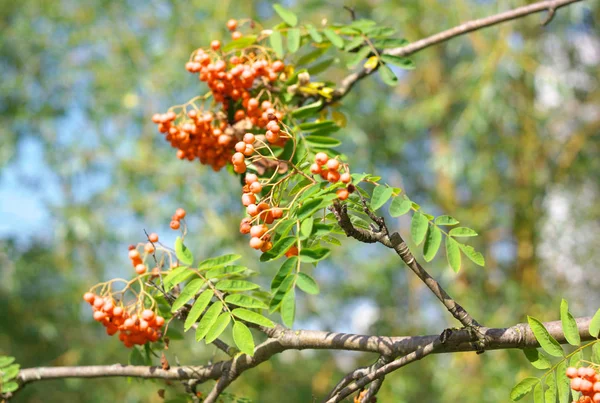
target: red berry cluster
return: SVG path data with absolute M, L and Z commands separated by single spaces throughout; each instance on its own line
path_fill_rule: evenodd
M 165 322 L 164 318 L 155 314 L 151 309 L 144 309 L 141 313 L 131 315 L 122 305 L 118 305 L 111 297 L 104 297 L 88 292 L 84 294 L 83 299 L 93 307 L 93 319 L 105 325 L 107 334 L 111 336 L 119 332 L 119 338 L 126 347 L 131 347 L 136 344 L 142 345 L 149 341 L 154 342 L 158 340 L 161 336 L 160 330 Z
M 578 368 L 570 367 L 566 369 L 566 374 L 571 380 L 570 386 L 572 390 L 583 393 L 581 397 L 576 403 L 600 403 L 600 375 L 593 367 L 582 367 Z
M 253 248 L 265 252 L 271 249 L 274 244 L 270 241 L 271 237 L 268 233 L 268 225 L 273 223 L 274 221 L 283 217 L 283 209 L 271 206 L 265 201 L 257 202 L 257 196 L 263 189 L 256 174 L 251 173 L 247 173 L 245 177 L 245 184 L 242 189 L 242 203 L 246 208 L 249 217 L 243 218 L 240 224 L 240 232 L 243 234 L 250 234 L 251 238 L 248 244 Z
M 350 185 L 352 180 L 350 173 L 346 172 L 340 173 L 339 171 L 342 165 L 337 159 L 332 158 L 330 159 L 328 155 L 322 152 L 320 152 L 315 155 L 315 161 L 310 168 L 310 172 L 315 175 L 320 175 L 323 179 L 333 183 L 341 182 L 350 186 L 336 190 L 336 194 L 340 200 L 346 200 L 349 196 L 350 193 L 354 191 L 354 187 Z

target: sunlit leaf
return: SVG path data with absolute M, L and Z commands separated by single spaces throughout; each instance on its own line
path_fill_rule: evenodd
M 255 309 L 266 309 L 269 307 L 264 302 L 255 298 L 242 294 L 231 294 L 226 296 L 224 300 L 227 304 L 231 304 L 246 308 Z
M 267 327 L 271 328 L 274 327 L 274 323 L 269 319 L 260 314 L 257 313 L 244 308 L 237 308 L 232 310 L 232 314 L 237 317 L 248 322 L 254 323 L 258 325 Z
M 227 312 L 222 312 L 219 316 L 213 325 L 207 333 L 205 337 L 205 341 L 207 344 L 212 342 L 222 334 L 231 320 L 231 315 Z
M 485 264 L 485 260 L 482 254 L 476 251 L 472 246 L 459 243 L 458 244 L 458 245 L 462 252 L 472 261 L 476 264 L 480 266 L 484 266 Z
M 455 225 L 459 223 L 460 222 L 453 217 L 447 215 L 443 215 L 438 217 L 435 220 L 435 224 L 438 225 L 449 225 L 447 226 Z
M 293 27 L 297 25 L 298 21 L 296 14 L 277 3 L 273 5 L 273 8 L 277 14 L 281 17 L 284 22 Z
M 321 43 L 323 39 L 321 35 L 318 31 L 313 25 L 308 24 L 307 23 L 306 28 L 309 34 L 313 40 L 314 41 L 318 43 Z
M 430 225 L 427 231 L 423 250 L 424 258 L 427 262 L 431 261 L 435 256 L 441 244 L 442 234 L 438 227 L 434 225 Z
M 214 302 L 202 317 L 200 321 L 196 330 L 196 341 L 201 341 L 206 335 L 210 329 L 214 324 L 217 320 L 222 311 L 223 305 L 221 301 L 216 301 L 218 302 Z
M 299 256 L 301 261 L 307 263 L 312 263 L 317 262 L 324 259 L 328 257 L 331 252 L 328 248 L 316 247 L 314 248 L 305 248 L 300 251 Z
M 203 261 L 199 264 L 198 269 L 202 271 L 205 270 L 212 269 L 223 266 L 227 265 L 241 258 L 241 255 L 237 254 L 228 254 L 221 256 L 207 259 Z
M 592 318 L 592 319 L 589 326 L 589 332 L 592 337 L 599 338 L 600 332 L 600 309 L 597 310 L 597 311 Z
M 184 245 L 182 239 L 178 236 L 175 241 L 175 248 L 176 256 L 179 261 L 185 265 L 191 265 L 193 262 L 193 255 L 191 251 Z
M 294 29 L 289 29 L 287 32 L 287 44 L 288 50 L 290 53 L 294 53 L 299 49 L 300 45 L 300 30 L 296 28 L 292 28 Z
M 198 319 L 204 311 L 210 302 L 214 294 L 214 290 L 208 289 L 201 293 L 194 303 L 190 311 L 187 316 L 184 326 L 184 330 L 188 331 Z
M 307 274 L 301 272 L 297 274 L 296 285 L 303 291 L 309 294 L 313 294 L 314 295 L 319 294 L 319 287 L 316 281 L 312 277 Z
M 564 299 L 562 299 L 560 309 L 560 314 L 562 326 L 565 338 L 569 344 L 575 346 L 579 346 L 581 342 L 578 328 L 574 317 L 569 311 L 568 306 L 568 302 Z
M 477 233 L 473 230 L 469 228 L 465 227 L 458 227 L 450 230 L 449 235 L 455 237 L 470 237 L 477 236 Z
M 216 284 L 215 288 L 222 291 L 234 292 L 237 291 L 245 291 L 260 288 L 259 285 L 253 283 L 248 281 L 242 280 L 222 280 Z
M 343 38 L 338 35 L 335 31 L 330 28 L 325 28 L 323 32 L 324 34 L 329 40 L 332 44 L 338 48 L 343 49 L 344 47 L 344 42 Z
M 295 292 L 292 287 L 285 295 L 281 304 L 281 315 L 283 323 L 287 326 L 291 328 L 293 324 L 295 317 Z
M 382 64 L 379 69 L 379 73 L 381 78 L 385 84 L 392 86 L 396 86 L 398 83 L 398 79 L 394 73 L 387 65 L 383 64 Z
M 399 197 L 394 197 L 390 206 L 389 212 L 392 217 L 397 217 L 401 216 L 405 214 L 411 210 L 411 201 L 405 198 L 397 196 Z
M 524 348 L 523 351 L 526 357 L 531 364 L 537 369 L 546 369 L 550 368 L 552 364 L 547 356 L 536 348 Z
M 239 321 L 236 321 L 233 326 L 233 338 L 236 345 L 240 350 L 242 352 L 250 356 L 254 354 L 255 345 L 252 334 L 248 327 L 243 323 Z
M 414 63 L 411 59 L 404 57 L 400 57 L 387 54 L 383 54 L 382 53 L 381 58 L 385 63 L 389 63 L 408 70 L 413 69 L 416 67 Z
M 564 355 L 564 351 L 560 345 L 550 334 L 541 322 L 534 317 L 528 316 L 528 322 L 536 339 L 539 343 L 543 350 L 547 353 L 555 357 L 561 357 Z
M 538 378 L 529 377 L 520 381 L 511 391 L 510 396 L 511 400 L 515 401 L 519 400 L 531 392 L 534 387 L 540 382 Z
M 373 191 L 371 199 L 370 204 L 371 209 L 376 210 L 383 206 L 390 198 L 392 196 L 393 190 L 392 188 L 385 186 L 376 186 Z
M 173 303 L 171 310 L 171 312 L 175 312 L 185 305 L 189 300 L 193 298 L 198 291 L 202 288 L 205 282 L 202 278 L 196 278 L 189 282 L 183 289 L 180 294 L 177 298 Z
M 275 52 L 278 58 L 283 58 L 284 54 L 283 45 L 283 41 L 282 34 L 278 31 L 274 30 L 269 37 L 269 42 L 271 46 Z
M 428 227 L 428 223 L 429 223 L 427 219 L 424 215 L 419 212 L 415 212 L 412 218 L 411 223 L 411 235 L 414 241 L 418 246 L 424 240 Z
M 453 239 L 447 236 L 445 242 L 447 260 L 449 264 L 453 271 L 457 273 L 460 269 L 461 265 L 461 260 L 460 249 L 458 243 Z

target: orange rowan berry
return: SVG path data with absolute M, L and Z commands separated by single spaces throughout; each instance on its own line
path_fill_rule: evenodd
M 246 207 L 247 207 L 251 204 L 255 204 L 256 202 L 256 196 L 252 193 L 244 193 L 242 196 L 242 204 Z
M 311 173 L 317 175 L 315 174 L 320 174 L 322 170 L 321 169 L 320 165 L 316 163 L 315 163 L 310 166 L 310 171 Z
M 297 256 L 298 254 L 298 250 L 297 246 L 291 246 L 285 254 L 286 258 L 287 257 Z
M 235 165 L 239 165 L 243 163 L 244 163 L 245 157 L 241 152 L 235 152 L 237 153 L 233 154 L 232 159 L 231 159 L 233 164 Z
M 246 165 L 242 163 L 243 164 L 234 164 L 234 172 L 240 174 L 242 174 L 247 171 L 245 170 L 247 169 Z
M 577 368 L 573 367 L 568 367 L 566 371 L 566 376 L 572 379 L 578 376 L 578 372 Z
M 175 213 L 175 216 L 180 220 L 186 217 L 186 211 L 182 208 L 178 208 Z
M 324 165 L 328 162 L 329 158 L 326 153 L 320 152 L 315 155 L 315 159 L 316 163 L 322 166 L 323 165 Z
M 276 208 L 272 208 L 271 211 L 272 214 L 274 219 L 278 219 L 282 217 L 283 215 L 283 211 L 281 208 L 275 207 Z
M 262 190 L 262 185 L 258 182 L 257 181 L 250 184 L 250 191 L 255 194 L 260 193 Z
M 95 311 L 93 314 L 93 319 L 97 321 L 101 321 L 107 316 L 106 313 L 105 313 L 101 311 Z
M 593 383 L 590 381 L 586 379 L 583 379 L 581 382 L 579 391 L 580 390 L 583 394 L 589 394 L 593 392 Z
M 145 252 L 149 254 L 150 254 L 154 253 L 155 249 L 154 245 L 151 243 L 146 243 L 144 247 Z
M 346 172 L 344 173 L 342 173 L 340 177 L 341 182 L 346 184 L 350 183 L 352 179 L 350 174 Z
M 245 183 L 249 185 L 250 185 L 258 181 L 258 177 L 257 175 L 252 173 L 248 173 L 245 177 Z
M 117 317 L 121 317 L 123 315 L 124 311 L 122 307 L 120 306 L 118 306 L 113 308 L 113 316 Z
M 248 144 L 253 144 L 255 140 L 255 137 L 253 133 L 245 133 L 243 139 L 244 142 Z
M 155 243 L 159 241 L 159 237 L 158 234 L 154 233 L 152 233 L 148 236 L 148 240 L 151 242 Z
M 231 19 L 227 21 L 227 26 L 228 30 L 233 31 L 237 28 L 238 23 L 237 20 L 233 19 Z
M 83 299 L 90 304 L 93 304 L 94 302 L 95 296 L 93 293 L 89 292 L 88 292 L 83 295 Z
M 135 270 L 137 274 L 144 274 L 146 271 L 146 266 L 143 264 L 139 264 L 135 266 Z
M 242 141 L 237 143 L 236 142 L 235 148 L 236 152 L 243 153 L 246 147 L 246 143 Z
M 220 41 L 216 40 L 213 40 L 210 45 L 212 49 L 216 51 L 220 48 L 221 44 Z
M 336 159 L 329 159 L 326 164 L 328 169 L 333 171 L 337 171 L 339 168 L 340 164 L 338 160 Z
M 266 233 L 268 229 L 267 226 L 263 224 L 259 224 L 259 225 L 252 226 L 250 230 L 250 235 L 253 237 L 257 237 L 259 238 Z
M 232 40 L 236 40 L 242 38 L 242 33 L 238 31 L 235 31 L 231 33 Z
M 131 250 L 136 249 L 136 246 L 132 244 L 131 243 L 128 247 L 128 250 L 131 251 Z
M 128 255 L 131 260 L 137 259 L 140 258 L 140 254 L 137 249 L 133 249 L 129 251 Z
M 180 222 L 176 220 L 174 220 L 170 222 L 170 228 L 174 230 L 178 230 L 180 227 Z
M 347 189 L 343 188 L 342 189 L 338 189 L 336 192 L 336 194 L 340 200 L 345 200 L 349 197 L 349 193 Z
M 141 316 L 144 320 L 149 321 L 149 322 L 154 320 L 155 315 L 154 311 L 153 311 L 149 309 L 145 309 L 142 313 Z
M 246 210 L 249 215 L 253 217 L 257 215 L 259 213 L 258 208 L 256 204 L 251 204 L 249 205 L 248 205 Z
M 250 247 L 254 249 L 259 249 L 264 245 L 264 241 L 261 239 L 257 237 L 252 237 L 249 242 Z
M 332 183 L 337 183 L 335 182 L 339 181 L 340 177 L 341 176 L 339 172 L 330 170 L 327 174 L 327 180 Z
M 103 306 L 105 302 L 104 298 L 97 296 L 96 296 L 94 300 L 93 306 L 98 309 L 99 309 Z
M 583 380 L 582 379 L 582 378 L 577 377 L 572 379 L 570 385 L 572 390 L 573 389 L 575 391 L 580 391 L 581 384 Z
M 255 150 L 252 144 L 248 144 L 247 143 L 246 148 L 243 153 L 246 157 L 250 157 L 254 152 Z
M 163 326 L 165 321 L 165 319 L 161 316 L 159 316 L 157 315 L 154 320 L 155 327 L 159 328 Z
M 273 245 L 273 243 L 269 241 L 270 242 L 265 242 L 261 248 L 260 249 L 263 253 L 268 251 L 272 249 Z

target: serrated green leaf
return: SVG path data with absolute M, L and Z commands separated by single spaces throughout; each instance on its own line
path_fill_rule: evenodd
M 534 403 L 544 403 L 544 392 L 543 385 L 540 381 L 534 388 L 533 396 L 534 400 Z
M 205 342 L 208 344 L 211 343 L 221 335 L 231 320 L 231 315 L 227 312 L 225 312 L 220 314 L 216 321 L 208 332 L 205 338 Z
M 293 27 L 297 25 L 298 21 L 296 14 L 289 10 L 283 7 L 279 4 L 275 4 L 274 3 L 273 8 L 275 11 L 280 17 L 284 22 Z
M 460 222 L 453 217 L 448 215 L 443 215 L 438 217 L 435 220 L 435 224 L 438 225 L 445 225 L 449 226 L 458 224 Z
M 206 278 L 218 278 L 236 274 L 243 272 L 247 269 L 245 266 L 235 265 L 229 265 L 231 266 L 226 266 L 214 269 L 209 270 L 206 274 Z
M 189 300 L 193 298 L 198 291 L 202 288 L 205 282 L 202 278 L 196 278 L 189 282 L 183 289 L 180 294 L 177 298 L 172 305 L 171 312 L 174 313 L 186 304 Z
M 447 260 L 449 264 L 453 271 L 457 273 L 460 269 L 461 265 L 461 260 L 460 249 L 458 243 L 453 239 L 447 236 L 445 242 Z
M 562 326 L 565 338 L 569 344 L 575 346 L 579 346 L 581 342 L 578 328 L 575 319 L 569 311 L 568 308 L 568 302 L 564 299 L 562 299 L 560 309 L 560 314 Z
M 349 68 L 356 66 L 360 62 L 365 59 L 371 54 L 372 50 L 369 46 L 362 46 L 364 47 L 360 48 L 357 52 L 353 53 L 351 57 L 348 58 L 346 65 Z
M 455 237 L 470 237 L 477 236 L 477 233 L 473 230 L 469 228 L 465 227 L 458 227 L 450 230 L 449 235 Z
M 320 209 L 324 198 L 314 198 L 316 199 L 309 200 L 304 203 L 300 207 L 297 212 L 297 216 L 299 220 L 303 220 L 308 217 L 315 213 L 316 211 Z
M 0 392 L 4 393 L 8 393 L 17 391 L 19 387 L 17 382 L 11 381 L 1 384 L 0 387 Z
M 539 383 L 539 379 L 537 378 L 528 377 L 520 381 L 511 391 L 510 396 L 511 400 L 515 401 L 519 400 L 525 396 Z
M 476 264 L 483 267 L 485 264 L 485 260 L 482 254 L 476 251 L 472 246 L 463 244 L 457 242 L 459 247 L 464 254 L 472 261 Z
M 199 264 L 198 269 L 202 271 L 203 270 L 213 269 L 227 265 L 241 258 L 241 255 L 237 254 L 229 254 L 221 256 L 207 259 L 203 261 Z
M 5 382 L 7 382 L 17 377 L 18 374 L 20 369 L 20 365 L 18 364 L 12 364 L 8 366 L 1 369 L 0 372 L 2 375 L 0 385 Z
M 184 266 L 180 266 L 172 269 L 170 271 L 163 279 L 163 284 L 165 291 L 169 291 L 176 285 L 186 280 L 190 277 L 196 273 L 188 267 Z
M 592 337 L 599 338 L 600 334 L 600 309 L 597 310 L 597 311 L 592 318 L 592 319 L 589 326 L 589 332 Z
M 287 31 L 287 44 L 288 50 L 290 53 L 294 53 L 299 49 L 300 45 L 300 30 L 296 28 L 292 28 Z
M 343 38 L 338 35 L 335 31 L 330 28 L 325 28 L 323 31 L 324 34 L 334 46 L 340 49 L 344 49 L 344 42 Z
M 241 291 L 246 291 L 255 289 L 260 288 L 259 285 L 253 283 L 248 281 L 242 280 L 222 280 L 215 285 L 215 288 L 222 291 L 232 292 Z
M 411 235 L 414 242 L 418 245 L 423 241 L 427 232 L 428 226 L 428 222 L 427 218 L 423 214 L 419 212 L 415 212 L 412 218 L 411 223 Z
M 310 263 L 317 262 L 324 259 L 328 257 L 332 250 L 326 248 L 318 247 L 314 248 L 305 248 L 300 251 L 299 256 L 301 262 Z
M 321 109 L 323 104 L 321 100 L 304 106 L 303 106 L 292 111 L 291 114 L 294 117 L 298 119 L 304 119 L 317 114 Z
M 272 298 L 269 304 L 269 312 L 271 313 L 275 311 L 280 305 L 284 297 L 287 292 L 292 286 L 294 282 L 295 278 L 295 274 L 288 274 L 274 293 Z
M 233 326 L 233 338 L 236 345 L 240 350 L 242 352 L 253 357 L 255 345 L 252 334 L 249 328 L 243 323 L 239 321 L 236 321 Z
M 274 30 L 269 37 L 269 42 L 270 44 L 279 59 L 284 58 L 283 41 L 282 34 L 278 31 Z
M 401 216 L 405 214 L 411 210 L 411 201 L 405 198 L 397 196 L 399 197 L 394 197 L 390 206 L 389 212 L 392 217 L 397 217 Z
M 387 54 L 382 54 L 380 59 L 386 63 L 389 63 L 397 66 L 403 69 L 410 70 L 415 69 L 415 66 L 416 67 L 414 63 L 411 59 L 404 57 L 400 57 Z
M 175 241 L 175 248 L 176 256 L 179 261 L 185 265 L 191 265 L 193 262 L 193 255 L 191 251 L 184 245 L 182 239 L 178 236 Z
M 295 317 L 295 292 L 293 287 L 285 295 L 281 304 L 281 315 L 283 323 L 287 326 L 291 328 L 293 324 Z
M 0 369 L 3 367 L 5 367 L 11 364 L 15 361 L 15 357 L 9 356 L 0 356 Z
M 317 43 L 321 43 L 323 40 L 322 36 L 321 35 L 318 31 L 313 25 L 308 24 L 307 23 L 306 28 L 313 41 Z
M 570 366 L 579 367 L 580 365 L 580 363 L 583 359 L 583 352 L 584 351 L 580 350 L 572 354 L 569 362 L 570 364 Z
M 238 39 L 232 41 L 223 46 L 222 51 L 225 53 L 229 52 L 233 50 L 246 48 L 254 44 L 257 39 L 257 35 L 245 35 Z
M 561 361 L 557 366 L 556 370 L 557 382 L 558 395 L 558 399 L 560 403 L 569 403 L 570 401 L 569 396 L 570 398 L 570 379 L 566 375 L 566 371 L 567 365 L 566 361 Z
M 548 357 L 542 352 L 535 348 L 524 348 L 523 351 L 525 355 L 528 360 L 532 365 L 534 367 L 538 369 L 549 369 L 552 365 Z
M 270 250 L 262 254 L 260 258 L 260 262 L 265 262 L 275 260 L 281 257 L 297 242 L 297 238 L 294 236 L 284 237 L 279 239 L 273 246 Z
M 379 69 L 379 73 L 381 78 L 384 83 L 390 86 L 396 86 L 398 83 L 398 79 L 394 73 L 387 65 L 384 64 L 383 63 Z
M 334 138 L 322 136 L 310 135 L 304 138 L 305 142 L 310 145 L 314 147 L 326 148 L 337 147 L 343 143 L 339 140 Z
M 392 196 L 393 190 L 392 188 L 385 186 L 376 186 L 373 191 L 372 197 L 370 203 L 371 209 L 376 210 L 383 206 L 390 198 Z
M 210 289 L 207 289 L 200 294 L 194 303 L 189 313 L 188 314 L 184 324 L 184 331 L 187 331 L 193 326 L 204 311 L 210 302 L 214 294 L 214 291 Z
M 557 388 L 555 376 L 554 372 L 552 372 L 547 375 L 545 380 L 546 382 L 547 389 L 545 393 L 545 401 L 549 403 L 554 403 L 556 402 L 557 394 Z
M 244 308 L 237 308 L 232 310 L 232 314 L 237 317 L 241 319 L 258 325 L 267 327 L 271 328 L 274 327 L 274 323 L 269 319 L 260 314 L 257 313 Z
M 427 231 L 423 250 L 424 258 L 427 262 L 431 261 L 435 256 L 440 247 L 442 238 L 442 234 L 438 227 L 434 225 L 430 225 Z
M 202 317 L 200 321 L 196 330 L 196 341 L 201 341 L 207 334 L 217 320 L 222 311 L 223 305 L 221 301 L 215 301 L 210 307 Z
M 242 294 L 232 294 L 226 296 L 224 300 L 227 304 L 231 304 L 246 308 L 255 309 L 266 309 L 269 307 L 264 302 L 255 298 Z
M 276 290 L 281 285 L 283 281 L 291 271 L 295 268 L 297 264 L 298 258 L 297 256 L 293 256 L 286 260 L 282 265 L 273 279 L 271 285 L 271 291 Z
M 303 291 L 309 294 L 313 294 L 314 295 L 319 294 L 320 291 L 317 283 L 312 277 L 307 274 L 301 272 L 297 274 L 296 285 Z
M 309 217 L 302 221 L 300 228 L 300 239 L 307 239 L 311 235 L 313 227 L 314 222 L 314 218 L 313 217 Z
M 528 316 L 528 322 L 534 335 L 536 339 L 539 343 L 543 350 L 552 356 L 557 357 L 562 357 L 564 354 L 563 350 L 559 343 L 552 337 L 542 323 L 534 317 Z

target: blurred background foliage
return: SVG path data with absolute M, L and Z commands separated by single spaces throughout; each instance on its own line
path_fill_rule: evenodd
M 0 326 L 0 354 L 12 354 L 23 367 L 125 363 L 130 352 L 93 322 L 80 297 L 92 283 L 130 274 L 126 245 L 144 240 L 143 229 L 159 232 L 168 243 L 176 236 L 168 228 L 169 217 L 178 205 L 188 209 L 190 232 L 187 243 L 198 257 L 233 251 L 245 254 L 244 264 L 262 273 L 257 280 L 267 285 L 275 267 L 261 264 L 236 230 L 240 217 L 238 180 L 225 172 L 215 173 L 197 163 L 180 162 L 149 121 L 152 114 L 199 94 L 205 88 L 182 68 L 192 50 L 226 36 L 226 19 L 250 17 L 268 26 L 279 22 L 268 1 L 208 1 L 2 0 L 0 4 L 0 118 Z M 451 214 L 480 233 L 476 246 L 486 255 L 486 269 L 469 264 L 456 276 L 440 257 L 427 265 L 455 297 L 486 326 L 503 327 L 524 321 L 526 313 L 547 320 L 557 320 L 560 297 L 567 297 L 576 316 L 591 315 L 600 305 L 598 267 L 600 232 L 600 116 L 598 2 L 586 1 L 560 10 L 548 27 L 540 27 L 541 14 L 473 33 L 415 54 L 416 70 L 400 72 L 400 85 L 390 89 L 376 76 L 365 79 L 342 102 L 349 124 L 340 134 L 353 169 L 382 175 L 386 183 L 401 187 L 430 214 Z M 331 259 L 314 270 L 323 292 L 317 297 L 300 296 L 297 327 L 385 335 L 432 334 L 455 324 L 427 291 L 388 250 L 347 240 Z M 430 357 L 388 376 L 379 395 L 380 402 L 505 402 L 515 381 L 531 371 L 519 351 L 491 351 L 479 356 L 471 353 Z M 477 0 L 398 2 L 373 0 L 291 1 L 284 2 L 306 22 L 349 22 L 350 16 L 342 6 L 353 6 L 358 16 L 396 27 L 400 36 L 413 41 L 466 21 L 518 6 L 523 2 Z M 289 351 L 244 374 L 229 391 L 257 402 L 308 402 L 323 395 L 351 368 L 374 361 L 373 355 L 341 352 Z M 17 402 L 158 402 L 161 383 L 100 379 L 34 383 L 18 395 Z M 216 349 L 189 341 L 174 343 L 168 354 L 172 364 L 195 365 L 224 358 Z M 323 76 L 335 82 L 347 74 L 342 62 L 335 60 Z M 390 225 L 406 234 L 408 220 L 389 220 Z M 176 387 L 167 390 L 168 399 L 182 388 Z

